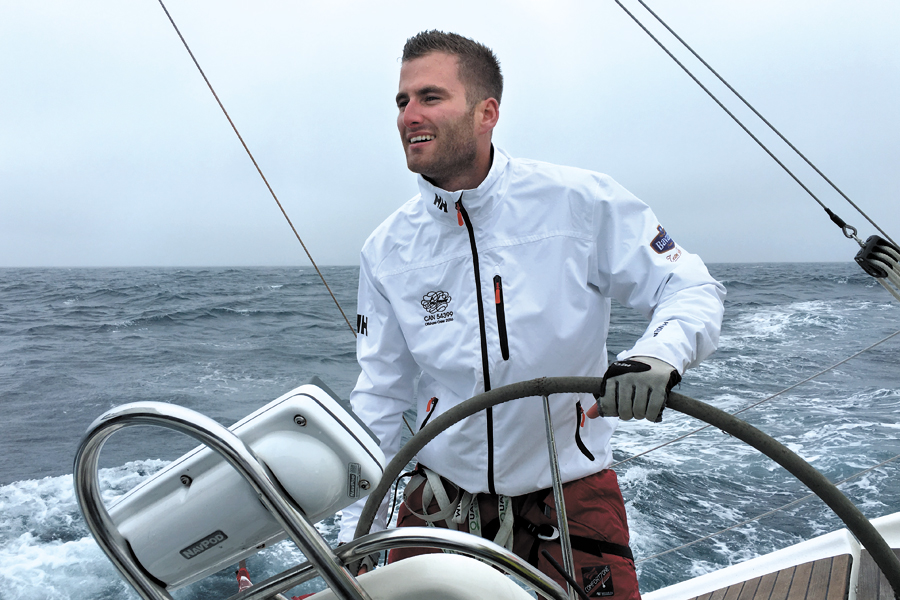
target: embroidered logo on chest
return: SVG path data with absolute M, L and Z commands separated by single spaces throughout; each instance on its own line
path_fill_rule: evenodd
M 425 294 L 420 302 L 422 306 L 428 314 L 424 316 L 424 321 L 426 326 L 439 324 L 453 321 L 453 312 L 447 310 L 452 299 L 448 293 L 443 291 L 433 291 Z

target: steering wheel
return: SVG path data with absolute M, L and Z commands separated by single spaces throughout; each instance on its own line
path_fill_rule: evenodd
M 725 412 L 702 402 L 670 391 L 666 407 L 703 421 L 750 445 L 773 460 L 797 478 L 826 503 L 867 550 L 890 584 L 896 597 L 900 598 L 900 561 L 880 534 L 855 505 L 822 474 L 790 449 L 753 426 Z M 586 393 L 599 394 L 602 379 L 597 377 L 555 377 L 534 379 L 497 388 L 470 398 L 433 419 L 407 442 L 385 468 L 380 482 L 371 493 L 362 512 L 354 537 L 358 538 L 369 533 L 378 508 L 394 482 L 406 466 L 425 445 L 450 426 L 484 409 L 516 399 L 560 393 Z

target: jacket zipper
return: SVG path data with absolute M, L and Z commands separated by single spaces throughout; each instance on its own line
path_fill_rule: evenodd
M 480 337 L 485 392 L 491 390 L 484 310 L 482 295 L 479 264 L 476 244 L 472 225 L 468 215 L 462 203 L 462 193 L 456 205 L 460 225 L 465 225 L 468 233 L 473 259 Z M 494 453 L 492 408 L 487 408 L 486 413 L 487 445 L 488 457 L 487 473 L 489 493 L 496 494 L 494 479 Z
M 505 361 L 509 359 L 509 351 L 505 315 L 502 286 L 502 281 L 500 275 L 496 275 L 493 280 L 495 295 L 495 304 L 497 317 L 498 331 L 502 357 Z
M 431 397 L 427 404 L 426 408 L 427 414 L 418 430 L 421 431 L 425 426 L 433 415 L 439 400 L 439 398 L 435 397 Z

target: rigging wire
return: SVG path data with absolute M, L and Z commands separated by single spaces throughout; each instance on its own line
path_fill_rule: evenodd
M 214 97 L 218 104 L 259 174 L 293 232 L 319 276 L 321 280 L 354 336 L 358 334 L 347 317 L 307 247 L 303 241 L 249 148 L 231 118 L 199 63 L 162 0 L 158 0 L 162 8 Z
M 736 415 L 756 407 L 785 393 L 824 374 L 853 359 L 900 334 L 899 330 L 846 358 L 816 373 L 811 376 L 788 387 L 757 402 L 751 404 L 731 414 Z M 706 425 L 665 442 L 659 445 L 612 464 L 608 468 L 613 468 L 626 463 L 688 437 L 706 429 L 711 427 L 711 425 Z
M 733 113 L 719 99 L 631 12 L 622 4 L 621 0 L 614 0 L 619 6 L 660 48 L 748 135 L 812 198 L 825 210 L 831 220 L 843 230 L 845 236 L 855 240 L 862 246 L 862 242 L 856 236 L 856 229 L 848 225 L 821 201 L 775 154 Z M 893 243 L 888 236 L 851 201 L 838 190 L 854 207 Z M 664 23 L 662 24 L 695 55 L 700 57 Z M 662 22 L 642 1 L 638 0 L 653 15 Z M 731 91 L 740 97 L 734 89 L 720 78 L 728 87 Z M 816 171 L 827 181 L 831 183 L 817 168 Z M 796 148 L 788 142 L 789 146 L 802 156 Z M 707 68 L 712 69 L 706 62 L 700 59 Z M 754 113 L 761 117 L 751 106 Z M 787 140 L 779 133 L 782 139 Z M 769 126 L 778 133 L 770 124 Z M 807 164 L 813 164 L 807 160 Z
M 268 181 L 253 155 L 214 89 L 212 85 L 163 2 L 163 0 L 158 0 L 162 8 L 218 104 L 273 198 L 287 221 L 293 232 L 319 276 L 321 280 L 354 336 L 357 337 L 357 332 L 352 325 L 306 246 Z M 408 430 L 413 434 L 413 429 L 404 415 L 402 419 Z
M 856 240 L 861 246 L 865 245 L 856 236 L 856 229 L 849 226 L 832 211 L 731 112 L 687 67 L 624 6 L 620 0 L 614 0 L 619 6 L 664 52 L 798 184 L 823 208 L 833 222 L 843 230 L 845 236 Z M 776 128 L 688 44 L 642 0 L 636 0 L 697 59 L 792 150 L 890 242 L 897 246 L 896 242 Z M 785 505 L 719 531 L 657 554 L 637 560 L 636 564 L 657 558 L 689 547 L 796 505 L 814 496 L 810 494 Z M 733 414 L 744 412 L 785 393 L 828 372 L 899 334 L 898 331 L 831 366 L 760 401 L 747 406 Z M 711 427 L 707 425 L 613 464 L 610 468 L 620 465 Z M 840 485 L 897 459 L 898 455 L 835 483 Z
M 307 256 L 354 336 L 357 334 L 318 266 L 226 109 L 162 0 L 158 0 L 162 8 L 250 159 Z M 827 212 L 833 221 L 846 230 L 847 226 L 837 222 L 839 218 L 783 163 L 686 67 L 618 0 L 614 1 L 638 24 L 683 71 L 692 79 L 789 175 Z M 887 234 L 746 100 L 655 13 L 641 0 L 637 1 L 655 18 L 759 118 L 881 233 L 890 241 L 896 245 L 892 238 Z M 810 377 L 732 414 L 738 414 L 770 400 L 829 371 L 897 335 L 898 331 L 863 350 Z M 625 463 L 706 429 L 707 425 L 613 464 L 611 468 Z M 689 544 L 642 560 L 648 560 L 690 545 L 718 534 L 713 534 Z M 404 416 L 403 421 L 412 433 L 411 427 Z M 767 513 L 756 518 L 760 518 L 772 513 Z M 855 233 L 856 228 L 849 228 Z
M 877 224 L 834 183 L 809 159 L 797 148 L 776 128 L 726 80 L 711 66 L 664 21 L 642 0 L 637 0 L 651 15 L 695 57 L 746 106 L 825 181 L 839 194 L 888 240 L 897 245 L 883 229 Z
M 816 494 L 811 493 L 782 506 L 771 510 L 752 518 L 748 519 L 716 532 L 691 541 L 682 545 L 635 561 L 636 564 L 651 560 L 673 552 L 679 551 L 727 532 L 743 526 L 752 522 L 760 520 L 777 512 L 784 510 L 816 496 Z M 893 461 L 900 458 L 900 454 L 834 483 L 839 486 L 853 479 L 868 473 Z
M 636 564 L 657 558 L 670 553 L 678 551 L 750 523 L 791 507 L 816 495 L 810 494 L 782 506 L 736 524 L 729 527 L 679 546 L 635 561 Z M 900 334 L 900 330 L 893 333 L 827 368 L 820 371 L 811 376 L 757 402 L 751 404 L 731 414 L 736 415 L 756 407 L 822 375 L 884 343 Z M 609 468 L 613 468 L 695 434 L 712 426 L 707 425 L 667 441 L 659 445 L 612 464 Z M 839 481 L 834 485 L 840 485 L 900 458 L 900 454 Z

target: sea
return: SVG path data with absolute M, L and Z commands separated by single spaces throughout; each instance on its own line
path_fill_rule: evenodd
M 347 323 L 312 267 L 216 268 L 0 269 L 0 600 L 125 600 L 139 597 L 119 576 L 86 529 L 73 491 L 73 459 L 86 428 L 107 409 L 134 401 L 161 401 L 188 407 L 228 425 L 317 375 L 342 397 L 348 396 L 358 375 L 353 337 L 358 267 L 326 267 L 322 272 L 351 323 Z M 869 518 L 900 510 L 900 335 L 865 350 L 900 329 L 900 304 L 853 263 L 710 264 L 710 270 L 729 290 L 719 351 L 687 374 L 677 391 L 732 413 L 764 399 L 866 349 L 840 365 L 740 415 L 805 458 L 841 488 Z M 643 593 L 840 528 L 839 520 L 799 482 L 751 447 L 711 427 L 631 460 L 627 459 L 701 427 L 701 423 L 667 409 L 662 423 L 622 422 L 613 439 L 618 476 L 627 504 L 631 537 Z M 111 502 L 194 446 L 192 440 L 161 429 L 140 427 L 119 432 L 104 446 L 99 474 L 106 503 Z M 289 542 L 280 542 L 247 560 L 252 579 L 258 581 L 304 560 L 301 553 Z M 216 575 L 173 592 L 175 599 L 225 598 L 237 591 L 233 564 Z M 610 355 L 628 348 L 647 326 L 641 316 L 615 305 L 609 344 Z M 336 516 L 316 525 L 330 542 L 336 542 Z M 323 589 L 319 579 L 287 592 L 288 597 Z

